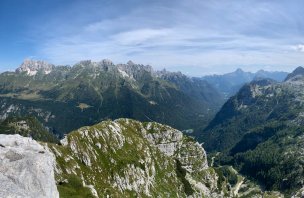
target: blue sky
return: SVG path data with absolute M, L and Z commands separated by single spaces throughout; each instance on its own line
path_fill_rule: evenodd
M 105 58 L 110 59 L 115 63 L 123 63 L 131 60 L 136 63 L 149 64 L 158 69 L 166 68 L 174 71 L 178 70 L 193 76 L 215 73 L 225 73 L 240 68 L 249 71 L 255 71 L 259 69 L 289 71 L 304 63 L 304 22 L 303 18 L 304 0 L 273 0 L 269 1 L 249 0 L 172 0 L 168 1 L 160 0 L 37 0 L 0 0 L 0 71 L 13 70 L 26 58 L 41 59 L 54 64 L 73 64 L 81 60 L 90 59 L 97 61 Z

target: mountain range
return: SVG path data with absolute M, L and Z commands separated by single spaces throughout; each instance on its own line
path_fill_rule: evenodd
M 109 60 L 103 60 L 99 62 L 82 61 L 72 66 L 55 66 L 44 61 L 25 60 L 15 72 L 5 72 L 0 75 L 0 119 L 4 120 L 11 115 L 24 116 L 30 115 L 34 116 L 55 134 L 62 136 L 68 132 L 86 125 L 91 125 L 107 119 L 126 118 L 131 118 L 143 121 L 155 121 L 166 124 L 182 130 L 195 130 L 200 126 L 205 125 L 220 107 L 223 102 L 223 97 L 205 80 L 188 77 L 179 72 L 154 71 L 151 66 L 136 64 L 130 61 L 126 64 L 119 64 L 115 65 Z
M 179 72 L 154 71 L 152 67 L 133 63 L 131 60 L 126 64 L 113 64 L 109 59 L 98 62 L 82 61 L 72 66 L 56 66 L 43 61 L 26 60 L 15 72 L 5 72 L 0 75 L 0 141 L 0 189 L 0 197 L 37 197 L 38 193 L 42 197 L 232 197 L 302 197 L 304 193 L 303 149 L 304 125 L 304 67 L 298 67 L 292 73 L 260 71 L 256 73 L 244 72 L 240 70 L 226 75 L 200 78 L 189 77 Z M 234 95 L 232 90 L 239 86 L 239 90 Z
M 211 75 L 203 76 L 202 78 L 212 85 L 217 89 L 217 91 L 224 95 L 226 99 L 227 99 L 237 93 L 237 92 L 243 85 L 252 81 L 253 80 L 269 78 L 279 82 L 283 81 L 286 77 L 288 73 L 286 72 L 273 71 L 273 72 L 268 71 L 260 70 L 254 73 L 252 72 L 246 72 L 241 69 L 237 69 L 236 71 L 229 73 L 228 73 L 221 75 Z

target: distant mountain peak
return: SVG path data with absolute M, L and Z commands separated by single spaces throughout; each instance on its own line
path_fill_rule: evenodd
M 188 77 L 179 71 L 175 72 L 171 72 L 164 69 L 163 70 L 156 72 L 156 75 L 163 78 L 168 79 L 176 78 L 175 79 L 187 78 Z
M 150 65 L 146 65 L 138 64 L 135 63 L 130 60 L 130 61 L 127 62 L 127 64 L 117 64 L 116 66 L 120 71 L 124 71 L 125 72 L 130 76 L 136 76 L 136 73 L 145 71 L 151 73 L 153 73 L 153 69 Z
M 270 71 L 260 70 L 255 73 L 253 72 L 244 71 L 240 68 L 232 72 L 220 75 L 214 75 L 204 76 L 203 79 L 204 79 L 210 84 L 214 86 L 218 91 L 224 95 L 226 99 L 235 94 L 243 85 L 252 81 L 253 80 L 268 79 L 272 79 L 278 82 L 282 82 L 286 77 L 288 73 L 287 72 L 275 71 Z
M 26 58 L 22 64 L 21 64 L 19 68 L 16 69 L 16 72 L 19 73 L 25 72 L 28 75 L 33 76 L 37 74 L 38 72 L 39 71 L 44 72 L 42 73 L 46 74 L 50 73 L 53 70 L 54 66 L 55 65 L 50 64 L 45 61 L 37 60 L 27 59 Z
M 127 63 L 127 65 L 134 65 L 136 64 L 132 61 L 130 59 Z
M 243 73 L 244 72 L 241 68 L 237 68 L 235 72 L 238 73 Z
M 288 75 L 285 80 L 286 81 L 293 79 L 295 79 L 295 77 L 302 76 L 304 76 L 304 68 L 302 66 L 298 66 L 300 67 L 297 67 L 294 71 L 289 74 Z
M 112 66 L 115 64 L 109 59 L 104 59 L 100 62 L 105 66 Z

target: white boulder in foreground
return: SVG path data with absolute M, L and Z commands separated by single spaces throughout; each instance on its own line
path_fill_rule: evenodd
M 30 138 L 23 137 L 19 135 L 4 135 L 0 134 L 0 197 L 20 198 L 18 197 L 27 198 L 45 198 L 43 197 L 51 198 L 55 198 L 59 197 L 54 176 L 54 169 L 55 159 L 51 153 L 38 143 Z

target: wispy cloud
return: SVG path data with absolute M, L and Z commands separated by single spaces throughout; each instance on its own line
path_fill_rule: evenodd
M 151 64 L 159 69 L 165 67 L 174 70 L 178 69 L 193 75 L 201 75 L 205 73 L 230 71 L 237 67 L 242 67 L 247 70 L 256 70 L 265 67 L 271 70 L 283 69 L 290 70 L 304 61 L 303 53 L 298 53 L 304 51 L 303 43 L 304 39 L 304 23 L 302 19 L 302 11 L 304 7 L 304 2 L 299 0 L 290 2 L 280 1 L 257 1 L 249 0 L 245 1 L 179 0 L 165 2 L 161 1 L 143 1 L 135 0 L 123 1 L 122 6 L 116 2 L 103 0 L 105 1 L 92 1 L 96 5 L 79 3 L 74 5 L 67 14 L 60 13 L 59 17 L 54 16 L 51 21 L 35 26 L 34 30 L 39 33 L 39 42 L 36 48 L 38 57 L 44 58 L 56 64 L 70 64 L 83 59 L 99 60 L 105 58 L 109 58 L 116 62 L 125 62 L 130 59 L 145 64 Z M 76 19 L 69 19 L 76 13 Z
M 133 46 L 140 45 L 144 43 L 153 42 L 154 39 L 158 39 L 162 37 L 166 37 L 169 35 L 170 31 L 171 30 L 165 29 L 137 29 L 139 30 L 135 30 L 119 33 L 113 36 L 112 39 L 121 45 L 129 45 Z
M 299 52 L 304 52 L 304 44 L 299 44 L 297 45 L 292 47 L 293 49 Z

